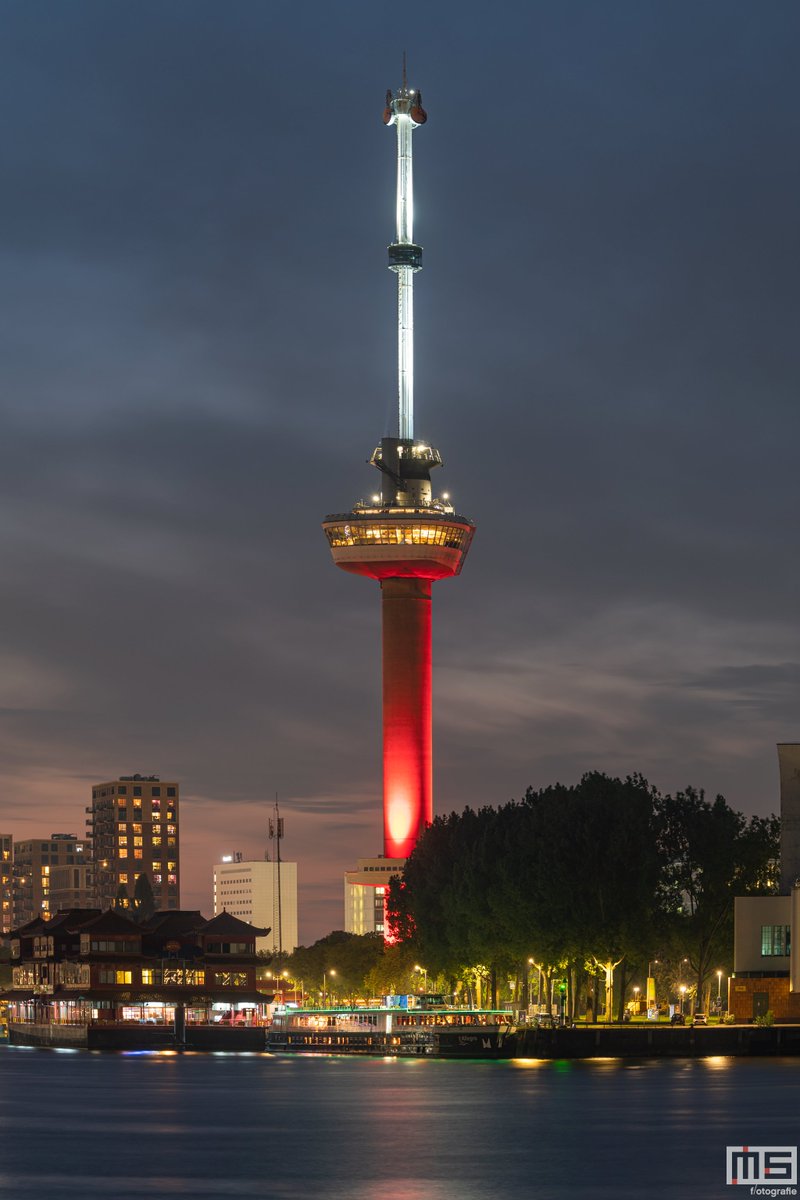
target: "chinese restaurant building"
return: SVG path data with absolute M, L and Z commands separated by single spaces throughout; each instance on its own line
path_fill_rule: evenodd
M 266 1007 L 273 997 L 257 990 L 255 940 L 267 933 L 224 912 L 208 921 L 199 911 L 161 911 L 139 925 L 117 910 L 75 909 L 58 913 L 49 921 L 38 918 L 11 932 L 12 988 L 0 996 L 8 1005 L 9 1040 L 18 1044 L 88 1046 L 100 1048 L 133 1048 L 153 1046 L 187 1046 L 195 1048 L 263 1048 Z

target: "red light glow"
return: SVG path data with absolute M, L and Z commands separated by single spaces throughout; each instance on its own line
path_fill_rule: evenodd
M 431 581 L 422 579 L 394 578 L 382 582 L 383 640 L 383 740 L 384 762 L 384 855 L 394 858 L 407 858 L 424 828 L 432 819 L 431 616 Z

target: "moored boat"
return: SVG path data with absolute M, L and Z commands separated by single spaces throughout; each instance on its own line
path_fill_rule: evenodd
M 279 1053 L 316 1053 L 414 1057 L 419 1056 L 481 1058 L 497 1058 L 507 1056 L 506 1039 L 511 1030 L 510 1014 L 504 1010 L 434 1007 L 419 1008 L 388 1004 L 373 1007 L 289 1008 L 276 1010 L 267 1035 L 267 1049 Z

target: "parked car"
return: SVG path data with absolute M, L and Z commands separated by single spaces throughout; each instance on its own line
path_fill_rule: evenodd
M 702 1025 L 704 1026 L 708 1024 L 707 1015 L 705 1012 L 695 1012 L 693 1019 L 693 1025 L 697 1026 Z
M 685 1017 L 683 1013 L 679 1012 L 674 1012 L 670 1019 L 670 1025 L 678 1025 L 682 1026 L 685 1025 Z

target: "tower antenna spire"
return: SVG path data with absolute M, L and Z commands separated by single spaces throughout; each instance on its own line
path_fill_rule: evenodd
M 384 120 L 387 125 L 395 125 L 397 130 L 397 169 L 396 240 L 389 248 L 389 267 L 398 277 L 398 437 L 403 440 L 414 440 L 414 418 L 413 275 L 422 268 L 422 248 L 413 242 L 413 180 L 412 131 L 427 120 L 427 115 L 422 108 L 420 92 L 408 89 L 406 51 L 403 52 L 402 87 L 395 96 L 388 92 Z

